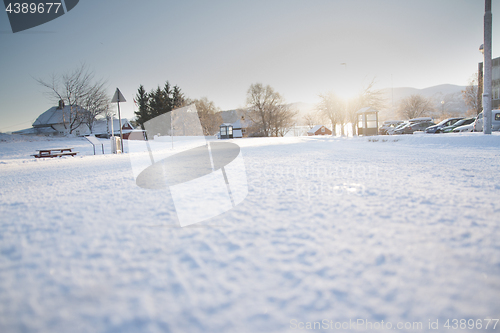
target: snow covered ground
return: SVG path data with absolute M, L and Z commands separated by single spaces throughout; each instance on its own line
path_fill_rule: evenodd
M 106 154 L 93 156 L 92 146 L 83 139 L 43 139 L 0 135 L 0 332 L 288 332 L 309 331 L 309 325 L 319 331 L 393 331 L 424 332 L 438 320 L 438 331 L 450 331 L 444 327 L 447 320 L 457 319 L 460 332 L 460 319 L 475 321 L 463 331 L 500 331 L 500 322 L 493 330 L 494 320 L 485 328 L 488 319 L 500 318 L 500 135 L 483 136 L 480 132 L 442 135 L 417 135 L 362 138 L 305 137 L 234 139 L 242 149 L 250 191 L 244 203 L 211 220 L 180 229 L 169 190 L 146 190 L 135 185 L 128 154 L 111 155 L 106 142 Z M 30 156 L 36 149 L 69 146 L 80 152 L 77 157 L 38 160 Z

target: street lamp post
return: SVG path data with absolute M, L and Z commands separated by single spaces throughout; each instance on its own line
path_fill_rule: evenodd
M 491 100 L 492 90 L 492 61 L 491 57 L 492 41 L 492 23 L 491 0 L 485 0 L 484 30 L 484 44 L 483 48 L 484 62 L 483 87 L 483 134 L 491 134 L 492 114 L 491 110 L 492 108 Z

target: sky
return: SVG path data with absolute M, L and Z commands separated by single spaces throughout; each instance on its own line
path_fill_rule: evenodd
M 342 96 L 350 97 L 375 78 L 376 88 L 411 87 L 420 89 L 442 84 L 467 85 L 482 59 L 479 47 L 483 42 L 484 0 L 332 0 L 173 1 L 161 0 L 136 1 L 124 0 L 85 0 L 61 17 L 23 32 L 12 33 L 6 11 L 0 14 L 0 133 L 29 128 L 39 115 L 56 104 L 35 79 L 50 80 L 51 76 L 71 72 L 85 63 L 98 79 L 106 80 L 110 97 L 119 87 L 128 102 L 119 104 L 123 117 L 132 118 L 135 107 L 133 99 L 141 83 L 149 91 L 169 81 L 173 85 L 178 85 L 186 96 L 192 99 L 206 97 L 223 111 L 245 106 L 247 91 L 251 84 L 259 82 L 271 86 L 289 102 L 315 103 L 320 93 L 333 91 Z M 492 5 L 493 21 L 493 58 L 500 57 L 500 47 L 494 40 L 500 32 L 499 2 L 494 0 Z

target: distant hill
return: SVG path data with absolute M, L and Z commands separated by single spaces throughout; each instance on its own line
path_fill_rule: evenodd
M 387 88 L 383 89 L 387 102 L 387 109 L 381 111 L 379 115 L 381 120 L 393 119 L 397 119 L 398 117 L 395 110 L 396 110 L 401 99 L 414 95 L 421 95 L 425 97 L 430 98 L 434 101 L 435 112 L 429 115 L 437 119 L 445 117 L 450 114 L 458 116 L 465 116 L 467 111 L 467 107 L 462 97 L 462 90 L 465 90 L 466 86 L 461 86 L 449 84 L 443 84 L 422 89 L 418 89 L 409 87 Z M 392 101 L 394 104 L 394 109 L 391 109 Z
M 382 90 L 385 95 L 387 108 L 379 110 L 379 120 L 382 121 L 392 119 L 399 119 L 399 116 L 395 112 L 401 99 L 417 94 L 432 99 L 435 104 L 435 112 L 429 115 L 437 119 L 441 118 L 451 114 L 461 116 L 466 116 L 467 108 L 462 98 L 462 90 L 465 90 L 466 86 L 462 86 L 449 84 L 443 84 L 422 89 L 408 87 L 386 88 Z M 303 125 L 305 116 L 315 112 L 315 104 L 300 102 L 297 102 L 288 104 L 291 109 L 297 113 L 296 120 L 299 125 Z M 231 121 L 235 115 L 235 110 L 230 111 L 225 111 L 224 120 Z M 394 98 L 394 109 L 391 109 L 392 103 L 392 98 Z M 440 103 L 444 100 L 444 104 Z
M 396 105 L 399 100 L 412 95 L 417 94 L 427 97 L 438 97 L 453 94 L 457 94 L 461 95 L 461 91 L 465 90 L 466 86 L 461 86 L 449 84 L 444 84 L 435 86 L 422 89 L 413 88 L 409 87 L 399 87 L 393 89 L 394 95 L 394 104 Z M 392 88 L 386 88 L 382 89 L 385 93 L 390 103 L 392 94 Z

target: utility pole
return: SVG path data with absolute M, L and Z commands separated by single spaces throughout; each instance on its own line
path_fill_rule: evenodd
M 491 0 L 485 0 L 484 30 L 484 66 L 483 89 L 483 134 L 491 134 L 492 119 L 492 111 L 491 113 L 492 105 L 491 101 L 492 91 L 492 23 Z

